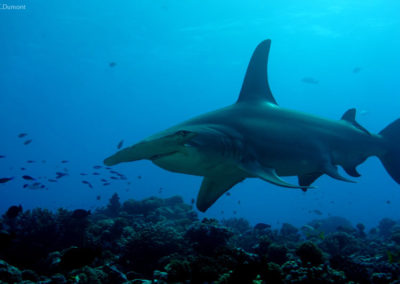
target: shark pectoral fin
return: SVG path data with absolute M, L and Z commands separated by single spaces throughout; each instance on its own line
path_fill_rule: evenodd
M 339 174 L 338 169 L 337 167 L 331 164 L 325 164 L 323 168 L 324 172 L 324 173 L 333 178 L 336 179 L 347 182 L 356 183 L 355 181 L 351 180 L 348 179 L 344 177 Z
M 304 189 L 311 188 L 308 186 L 299 186 L 288 183 L 280 178 L 277 174 L 275 170 L 275 169 L 270 168 L 266 168 L 264 167 L 256 161 L 249 161 L 245 163 L 241 163 L 240 166 L 244 171 L 253 176 L 258 177 L 270 183 L 280 186 L 290 188 L 297 188 Z
M 359 177 L 362 175 L 360 174 L 359 174 L 355 166 L 351 167 L 345 167 L 343 168 L 347 174 L 353 177 Z
M 317 172 L 313 173 L 312 173 L 301 175 L 298 176 L 298 182 L 300 186 L 309 186 L 316 180 L 321 176 L 323 175 L 323 173 Z
M 210 177 L 204 177 L 199 193 L 197 198 L 196 205 L 199 211 L 204 212 L 222 195 L 231 188 L 238 183 L 244 180 L 244 178 L 239 176 L 230 176 L 217 175 Z

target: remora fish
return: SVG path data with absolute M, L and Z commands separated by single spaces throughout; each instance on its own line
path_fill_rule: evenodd
M 352 177 L 359 177 L 356 167 L 371 156 L 377 156 L 393 179 L 400 184 L 400 118 L 377 134 L 372 134 L 355 121 L 355 109 L 347 110 L 340 120 L 330 120 L 279 107 L 270 90 L 267 78 L 267 64 L 271 41 L 266 39 L 258 45 L 251 58 L 237 102 L 232 105 L 194 118 L 149 137 L 134 145 L 123 149 L 104 160 L 105 165 L 110 166 L 120 163 L 148 159 L 160 167 L 173 172 L 195 175 L 204 177 L 196 204 L 198 209 L 204 213 L 218 198 L 232 187 L 247 178 L 257 177 L 281 187 L 308 189 L 317 178 L 324 174 L 339 180 L 352 182 L 338 173 L 338 164 Z M 298 176 L 299 185 L 292 185 L 283 180 L 280 176 Z

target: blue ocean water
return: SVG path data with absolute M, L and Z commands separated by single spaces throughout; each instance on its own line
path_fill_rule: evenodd
M 0 5 L 0 52 L 2 60 L 0 66 L 0 156 L 0 177 L 15 177 L 11 181 L 0 185 L 0 212 L 4 212 L 10 205 L 20 204 L 26 209 L 37 207 L 55 209 L 59 207 L 92 209 L 105 204 L 114 192 L 118 193 L 122 201 L 131 198 L 139 199 L 155 195 L 162 197 L 181 195 L 189 203 L 197 194 L 202 178 L 167 172 L 146 161 L 118 165 L 114 169 L 126 175 L 129 181 L 119 180 L 106 187 L 99 180 L 110 176 L 104 169 L 96 170 L 93 166 L 102 164 L 103 159 L 116 151 L 117 144 L 123 139 L 125 146 L 133 144 L 149 135 L 189 118 L 236 102 L 250 56 L 258 43 L 267 38 L 272 40 L 268 71 L 270 86 L 280 106 L 338 120 L 348 108 L 358 108 L 358 122 L 374 134 L 400 116 L 398 68 L 400 61 L 400 3 L 396 1 L 153 1 L 121 1 L 117 3 L 93 1 L 34 1 L 10 0 L 0 4 L 25 6 L 22 10 L 10 10 Z M 376 158 L 371 158 L 358 168 L 362 176 L 356 184 L 344 183 L 324 176 L 315 183 L 318 188 L 304 193 L 298 190 L 280 188 L 256 179 L 249 179 L 230 190 L 230 196 L 224 195 L 202 216 L 219 218 L 244 217 L 253 223 L 264 222 L 277 226 L 285 221 L 299 226 L 312 219 L 329 216 L 343 216 L 355 223 L 360 222 L 373 227 L 383 216 L 399 220 L 400 188 L 389 176 Z M 22 188 L 26 182 L 21 175 L 31 175 L 47 188 Z M 55 182 L 46 181 L 56 177 L 56 172 L 69 173 Z M 304 83 L 303 78 L 314 78 L 319 84 Z M 82 180 L 90 182 L 94 188 L 88 187 Z M 27 133 L 27 137 L 19 138 L 19 133 Z M 315 215 L 316 210 L 322 211 L 322 215 Z M 30 138 L 32 143 L 23 145 Z

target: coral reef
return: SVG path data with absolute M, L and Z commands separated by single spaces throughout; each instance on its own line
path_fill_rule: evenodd
M 385 217 L 378 225 L 367 232 L 363 224 L 357 224 L 355 228 L 345 218 L 333 217 L 316 220 L 299 228 L 287 223 L 278 228 L 273 228 L 267 224 L 259 223 L 253 227 L 244 218 L 233 218 L 221 221 L 205 218 L 200 220 L 190 205 L 184 203 L 181 197 L 177 196 L 164 199 L 153 197 L 142 200 L 127 200 L 121 204 L 119 196 L 114 193 L 106 207 L 91 212 L 80 209 L 73 211 L 61 209 L 55 212 L 40 208 L 21 212 L 10 217 L 5 213 L 0 221 L 0 283 L 7 283 L 161 283 L 352 283 L 400 283 L 400 224 Z

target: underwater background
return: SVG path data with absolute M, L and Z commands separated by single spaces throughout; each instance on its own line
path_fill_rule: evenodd
M 115 191 L 121 199 L 179 195 L 187 202 L 196 197 L 202 178 L 167 172 L 146 161 L 118 165 L 114 169 L 126 176 L 130 182 L 117 180 L 104 187 L 99 179 L 109 179 L 108 171 L 92 169 L 94 165 L 102 165 L 103 159 L 116 151 L 117 144 L 123 140 L 126 147 L 154 133 L 194 116 L 231 104 L 236 101 L 251 54 L 258 43 L 267 38 L 273 39 L 268 68 L 271 89 L 280 106 L 338 120 L 348 108 L 357 107 L 357 122 L 375 134 L 400 116 L 398 68 L 400 61 L 400 3 L 395 1 L 227 1 L 122 1 L 115 3 L 104 1 L 10 1 L 8 5 L 26 5 L 23 10 L 0 10 L 0 52 L 2 60 L 0 67 L 0 156 L 0 177 L 15 177 L 12 181 L 0 185 L 0 211 L 5 211 L 10 205 L 20 204 L 26 209 L 37 207 L 53 209 L 61 207 L 70 209 L 103 207 Z M 246 218 L 252 223 L 267 222 L 274 226 L 284 222 L 300 225 L 316 217 L 315 210 L 319 210 L 324 216 L 338 215 L 373 227 L 382 217 L 399 218 L 400 188 L 389 176 L 376 158 L 371 158 L 358 168 L 362 176 L 355 184 L 344 183 L 324 176 L 315 183 L 318 188 L 304 193 L 298 190 L 280 188 L 256 179 L 249 179 L 230 190 L 231 195 L 220 198 L 203 216 L 225 218 L 235 215 Z M 30 175 L 43 184 L 46 188 L 22 188 L 28 182 L 21 175 Z M 65 171 L 69 174 L 53 183 L 46 181 Z M 82 180 L 90 182 L 94 188 L 89 188 Z M 19 133 L 27 133 L 27 137 L 19 138 Z M 30 144 L 24 145 L 25 140 L 33 140 Z
M 362 175 L 355 183 L 346 183 L 323 176 L 314 183 L 317 188 L 306 191 L 281 188 L 257 179 L 247 179 L 222 196 L 206 213 L 199 212 L 194 205 L 202 178 L 164 171 L 147 160 L 121 164 L 108 169 L 103 164 L 104 158 L 157 132 L 190 118 L 234 103 L 237 99 L 250 57 L 257 44 L 266 39 L 272 39 L 268 69 L 270 88 L 280 106 L 331 119 L 339 119 L 347 109 L 357 107 L 357 121 L 370 132 L 377 133 L 400 116 L 399 80 L 400 50 L 400 1 L 343 1 L 226 1 L 160 0 L 84 1 L 4 0 L 0 5 L 0 238 L 0 282 L 16 283 L 21 281 L 49 283 L 400 283 L 400 187 L 387 173 L 377 158 L 371 158 L 357 168 Z M 297 183 L 297 177 L 284 177 L 289 183 Z

